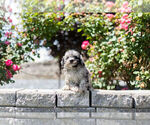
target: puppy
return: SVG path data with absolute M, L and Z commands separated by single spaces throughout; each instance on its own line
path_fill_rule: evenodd
M 65 79 L 65 87 L 64 85 L 63 90 L 70 90 L 75 91 L 84 92 L 88 90 L 90 90 L 91 86 L 90 81 L 90 76 L 89 72 L 85 66 L 84 62 L 83 61 L 82 57 L 79 52 L 78 52 L 74 50 L 70 50 L 66 52 L 61 62 L 61 65 L 64 71 Z

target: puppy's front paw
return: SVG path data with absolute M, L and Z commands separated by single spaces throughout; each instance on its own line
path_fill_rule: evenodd
M 64 90 L 70 90 L 70 87 L 67 85 L 66 85 L 61 89 Z
M 79 88 L 77 87 L 72 87 L 69 89 L 75 92 L 79 92 Z

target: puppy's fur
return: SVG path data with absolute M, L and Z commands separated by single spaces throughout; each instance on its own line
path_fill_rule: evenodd
M 62 68 L 64 69 L 65 81 L 65 87 L 64 85 L 63 90 L 70 90 L 75 91 L 84 92 L 88 90 L 90 90 L 91 86 L 90 81 L 90 76 L 88 71 L 87 68 L 86 68 L 81 55 L 80 54 L 80 53 L 74 50 L 70 50 L 66 52 L 61 62 Z

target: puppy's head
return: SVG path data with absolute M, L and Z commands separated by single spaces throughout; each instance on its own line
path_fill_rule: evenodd
M 78 52 L 74 50 L 70 50 L 66 52 L 61 62 L 62 68 L 69 69 L 75 68 L 79 66 L 84 66 L 84 63 L 82 57 L 79 52 Z

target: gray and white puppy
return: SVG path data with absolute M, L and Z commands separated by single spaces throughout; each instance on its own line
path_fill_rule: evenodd
M 61 62 L 62 67 L 64 71 L 65 79 L 65 87 L 64 85 L 63 90 L 70 90 L 75 91 L 84 92 L 88 90 L 90 90 L 91 86 L 90 81 L 90 76 L 89 72 L 85 66 L 84 62 L 81 55 L 80 54 L 80 53 L 74 50 L 70 50 L 66 52 Z

